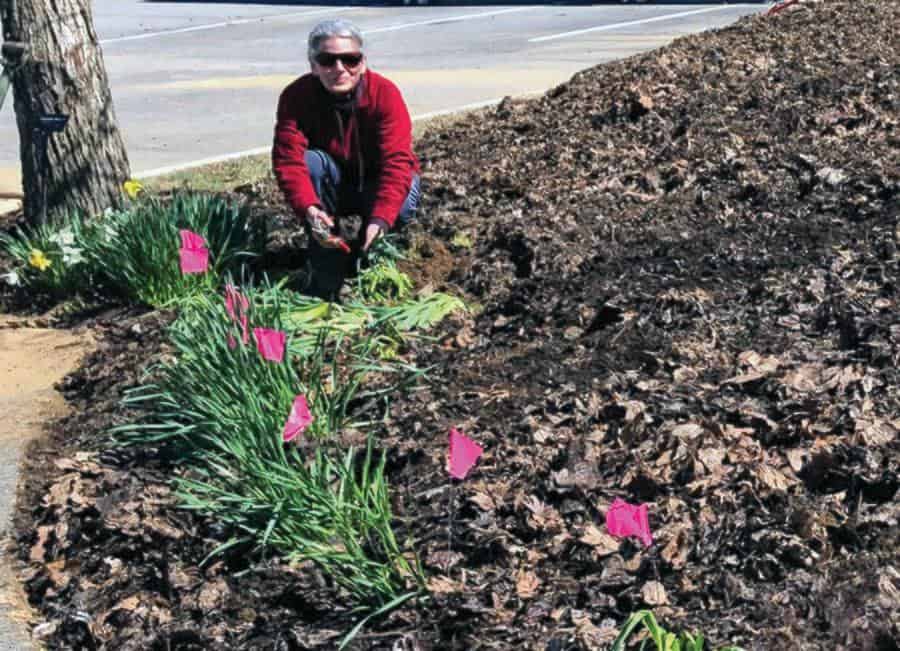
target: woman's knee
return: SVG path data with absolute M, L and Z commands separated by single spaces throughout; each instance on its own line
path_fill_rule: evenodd
M 420 177 L 414 174 L 411 184 L 410 189 L 406 198 L 397 217 L 396 223 L 401 226 L 405 226 L 414 220 L 421 196 L 421 190 Z
M 314 184 L 321 182 L 326 182 L 334 184 L 339 183 L 340 171 L 333 159 L 326 153 L 317 149 L 307 149 L 304 155 L 304 159 L 306 166 L 309 171 L 310 177 Z
M 325 152 L 315 149 L 308 149 L 303 156 L 309 173 L 310 179 L 318 197 L 326 211 L 333 214 L 338 206 L 338 198 L 337 194 L 341 179 L 340 169 L 332 158 Z

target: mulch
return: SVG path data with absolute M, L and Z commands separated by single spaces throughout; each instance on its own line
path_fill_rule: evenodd
M 423 390 L 396 397 L 380 438 L 387 452 L 398 530 L 412 539 L 429 577 L 430 599 L 402 607 L 357 637 L 357 649 L 604 649 L 632 611 L 650 607 L 667 627 L 702 630 L 714 646 L 734 643 L 749 649 L 891 650 L 900 646 L 900 284 L 900 56 L 895 42 L 900 6 L 886 0 L 799 2 L 774 15 L 762 14 L 637 57 L 584 71 L 535 100 L 512 100 L 425 135 L 416 148 L 423 162 L 426 197 L 420 225 L 410 232 L 410 270 L 435 288 L 461 292 L 476 309 L 443 325 L 438 341 L 414 344 L 415 362 L 433 368 Z M 311 566 L 292 566 L 260 554 L 232 554 L 202 562 L 229 534 L 213 521 L 179 509 L 169 481 L 181 471 L 163 449 L 113 448 L 101 432 L 131 416 L 119 403 L 122 393 L 167 354 L 164 331 L 173 314 L 114 308 L 91 318 L 102 345 L 60 388 L 75 408 L 31 453 L 17 516 L 17 547 L 29 596 L 43 618 L 35 633 L 56 649 L 330 649 L 355 620 L 341 594 Z M 604 513 L 615 498 L 648 503 L 654 545 L 606 535 Z M 458 427 L 486 448 L 468 479 L 452 489 L 444 468 L 448 428 Z M 280 224 L 278 259 L 302 244 L 273 185 L 244 188 L 257 210 Z

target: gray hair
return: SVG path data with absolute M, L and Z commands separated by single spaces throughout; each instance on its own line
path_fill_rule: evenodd
M 329 38 L 350 38 L 356 41 L 361 50 L 363 46 L 363 39 L 362 34 L 358 27 L 351 22 L 341 19 L 330 19 L 321 22 L 314 26 L 308 37 L 308 56 L 311 60 L 318 53 L 322 43 Z

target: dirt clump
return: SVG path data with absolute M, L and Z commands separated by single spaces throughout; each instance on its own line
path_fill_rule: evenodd
M 702 630 L 715 646 L 731 642 L 748 649 L 897 649 L 900 584 L 900 285 L 900 140 L 900 57 L 895 43 L 900 6 L 885 0 L 797 4 L 627 60 L 587 70 L 535 101 L 506 100 L 478 117 L 427 134 L 419 144 L 426 189 L 421 225 L 410 236 L 426 254 L 414 260 L 433 286 L 461 290 L 479 310 L 446 326 L 437 345 L 419 344 L 418 364 L 432 367 L 428 389 L 395 399 L 382 439 L 388 450 L 397 521 L 413 538 L 430 577 L 431 601 L 398 610 L 353 643 L 359 649 L 603 649 L 629 612 L 649 606 L 667 626 Z M 96 433 L 127 418 L 117 399 L 153 355 L 165 355 L 161 321 L 136 334 L 126 319 L 109 327 L 109 346 L 69 381 L 67 396 L 85 408 L 58 449 L 35 459 L 49 467 L 18 522 L 21 555 L 31 563 L 28 591 L 46 618 L 46 639 L 55 648 L 203 648 L 330 649 L 352 622 L 339 596 L 311 567 L 290 567 L 242 552 L 202 565 L 201 561 L 230 535 L 196 514 L 176 510 L 169 480 L 175 472 L 161 450 L 104 450 Z M 649 504 L 654 544 L 647 548 L 606 535 L 603 514 L 616 497 Z M 456 425 L 483 445 L 486 453 L 469 479 L 451 493 L 445 469 L 446 431 Z M 452 550 L 447 535 L 450 498 L 456 502 Z M 258 201 L 277 201 L 275 188 L 254 189 Z

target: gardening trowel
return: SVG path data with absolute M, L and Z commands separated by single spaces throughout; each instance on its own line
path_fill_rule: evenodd
M 317 218 L 311 221 L 311 228 L 314 235 L 321 243 L 330 245 L 330 248 L 336 248 L 347 254 L 351 253 L 351 248 L 344 239 L 339 236 L 333 234 L 327 224 Z

